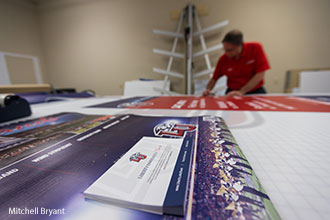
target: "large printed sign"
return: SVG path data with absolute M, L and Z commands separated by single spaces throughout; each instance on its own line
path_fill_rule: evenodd
M 141 109 L 161 109 L 184 110 L 230 110 L 234 111 L 238 110 L 243 111 L 264 111 L 307 112 L 330 112 L 330 102 L 324 100 L 330 100 L 323 97 L 320 98 L 306 97 L 278 96 L 252 96 L 230 97 L 222 96 L 212 97 L 178 96 L 162 96 L 160 97 L 137 97 L 110 102 L 92 106 L 89 107 L 106 108 L 118 108 Z
M 280 219 L 278 214 L 255 174 L 222 118 L 211 116 L 189 117 L 152 117 L 132 115 L 105 116 L 101 115 L 87 115 L 76 113 L 63 113 L 37 119 L 0 127 L 0 219 L 83 219 L 87 216 L 94 218 L 99 214 L 110 210 L 110 214 L 118 219 L 181 219 L 181 217 L 169 215 L 159 215 L 131 209 L 123 209 L 119 206 L 152 211 L 158 213 L 179 214 L 191 219 Z M 105 191 L 118 206 L 105 205 L 98 202 L 83 199 L 83 194 L 95 181 L 108 171 L 112 174 L 109 177 L 110 184 L 98 184 L 98 192 L 102 197 Z M 154 192 L 162 194 L 153 198 Z M 90 198 L 98 200 L 99 196 Z

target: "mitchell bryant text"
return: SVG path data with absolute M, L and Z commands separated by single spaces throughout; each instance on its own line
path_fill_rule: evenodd
M 9 215 L 45 215 L 49 216 L 56 215 L 63 215 L 65 214 L 65 210 L 64 208 L 60 209 L 51 209 L 43 207 L 39 207 L 29 208 L 25 207 L 23 208 L 13 207 L 9 207 Z

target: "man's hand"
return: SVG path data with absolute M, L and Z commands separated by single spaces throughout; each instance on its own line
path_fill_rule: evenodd
M 203 93 L 202 95 L 204 96 L 208 96 L 211 95 L 211 91 L 208 89 L 206 89 Z
M 244 94 L 244 93 L 238 90 L 234 90 L 229 92 L 225 95 L 230 96 L 243 96 Z
M 212 95 L 211 92 L 211 91 L 214 87 L 216 83 L 216 79 L 215 81 L 213 78 L 211 78 L 207 85 L 207 86 L 205 90 L 202 95 L 204 96 L 208 96 Z

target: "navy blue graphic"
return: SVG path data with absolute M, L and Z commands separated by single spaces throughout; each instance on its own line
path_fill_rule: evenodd
M 183 130 L 183 143 L 164 205 L 164 211 L 180 215 L 185 213 L 183 204 L 187 199 L 188 195 L 186 190 L 190 174 L 195 171 L 194 186 L 192 212 L 192 219 L 239 219 L 244 215 L 245 219 L 270 218 L 278 216 L 269 199 L 258 182 L 252 169 L 243 155 L 222 119 L 218 117 L 153 117 L 130 115 L 119 115 L 115 117 L 96 115 L 86 115 L 75 113 L 64 113 L 45 117 L 43 125 L 41 119 L 37 119 L 1 127 L 0 139 L 6 148 L 0 152 L 0 219 L 60 219 L 77 212 L 76 207 L 84 207 L 89 202 L 84 199 L 83 192 L 144 136 L 156 137 L 154 128 L 169 121 L 174 122 L 174 131 L 181 135 Z M 60 210 L 65 209 L 66 215 L 55 215 L 49 216 L 39 213 L 35 215 L 9 215 L 9 210 L 14 207 L 32 210 L 36 207 L 41 207 Z M 159 215 L 138 211 L 131 211 L 130 214 L 136 219 L 182 219 L 181 217 L 170 215 Z M 193 148 L 197 137 L 196 167 L 191 167 L 191 157 L 194 153 Z M 51 123 L 45 119 L 54 119 Z M 143 159 L 143 154 L 137 157 Z M 250 184 L 255 181 L 257 185 Z M 244 180 L 249 177 L 249 181 Z
M 90 106 L 87 107 L 90 108 L 124 108 L 135 107 L 143 105 L 146 105 L 145 101 L 146 101 L 156 98 L 154 97 L 131 97 L 133 98 L 122 99 L 115 101 L 101 104 Z

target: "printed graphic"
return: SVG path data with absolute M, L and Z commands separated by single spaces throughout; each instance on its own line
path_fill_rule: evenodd
M 107 116 L 103 115 L 87 115 L 76 113 L 62 113 L 32 120 L 20 122 L 0 127 L 0 219 L 49 219 L 49 214 L 51 210 L 53 219 L 81 219 L 87 216 L 93 216 L 96 210 L 103 208 L 109 210 L 106 205 L 98 206 L 96 202 L 92 202 L 84 199 L 82 194 L 86 189 L 115 164 L 134 146 L 144 137 L 149 137 L 142 141 L 141 149 L 130 152 L 125 160 L 130 166 L 143 165 L 143 169 L 137 173 L 137 178 L 144 179 L 151 182 L 159 179 L 158 171 L 165 167 L 174 167 L 173 173 L 177 176 L 169 183 L 165 184 L 173 193 L 165 197 L 164 209 L 167 214 L 177 210 L 175 205 L 181 202 L 176 199 L 192 196 L 187 205 L 189 211 L 183 214 L 194 219 L 280 219 L 273 205 L 225 123 L 221 118 L 212 116 L 194 117 L 153 117 L 130 115 Z M 111 214 L 121 219 L 183 219 L 177 216 L 167 215 L 158 215 L 130 209 L 124 210 L 111 207 Z M 182 142 L 181 149 L 176 163 L 171 162 L 174 158 L 172 151 L 174 144 L 169 140 Z M 146 162 L 151 160 L 155 152 L 162 159 L 158 160 L 158 166 L 147 166 Z M 188 186 L 189 176 L 183 176 L 189 174 L 195 178 L 191 179 L 193 188 L 189 188 L 188 194 L 183 186 Z M 158 145 L 149 152 L 145 151 L 144 146 L 151 146 L 157 141 Z M 186 163 L 191 154 L 196 156 L 194 164 Z M 113 184 L 122 185 L 121 179 L 114 179 Z M 118 175 L 125 176 L 128 172 L 119 172 Z M 129 161 L 132 157 L 140 162 Z M 126 188 L 126 193 L 130 193 L 130 188 Z M 129 180 L 125 186 L 129 186 Z
M 141 162 L 139 161 L 147 158 L 147 156 L 142 154 L 139 152 L 136 153 L 129 157 L 131 158 L 128 160 L 136 162 Z
M 176 121 L 168 121 L 166 122 L 155 126 L 154 130 L 154 134 L 157 136 L 164 137 L 162 136 L 175 137 L 185 137 L 183 136 L 187 133 L 186 132 L 194 131 L 196 128 L 196 126 L 195 125 L 177 124 Z
M 178 96 L 163 96 L 159 97 L 137 97 L 115 101 L 92 106 L 88 107 L 99 108 L 119 108 L 142 109 L 160 109 L 183 110 L 215 110 L 248 111 L 269 111 L 302 112 L 330 112 L 330 97 L 326 97 L 324 96 L 315 98 L 307 97 L 279 96 L 252 96 L 232 97 L 220 96 L 212 97 Z
M 200 123 L 199 136 L 199 146 L 204 146 L 198 149 L 197 160 L 197 171 L 200 173 L 196 177 L 194 196 L 195 201 L 192 216 L 197 216 L 197 218 L 204 219 L 212 213 L 212 219 L 275 219 L 279 218 L 278 214 L 274 208 L 250 165 L 241 150 L 238 146 L 231 133 L 222 118 L 216 117 L 208 116 L 201 118 L 206 123 Z M 222 209 L 222 212 L 215 212 L 211 210 Z M 202 200 L 207 204 L 201 205 Z M 267 214 L 263 213 L 263 210 L 267 210 Z
M 108 170 L 84 192 L 85 197 L 95 200 L 115 205 L 128 207 L 149 212 L 161 214 L 167 214 L 184 216 L 185 210 L 187 186 L 189 175 L 189 169 L 191 162 L 191 156 L 188 156 L 193 147 L 193 142 L 189 142 L 186 149 L 186 142 L 182 139 L 151 137 L 144 136 L 124 155 Z M 147 155 L 142 162 L 133 164 L 128 161 L 128 157 L 132 158 L 131 153 L 138 150 L 144 151 Z M 177 209 L 173 210 L 167 208 L 166 198 L 170 198 L 175 197 L 176 201 L 175 205 Z M 174 183 L 176 187 L 171 188 Z M 186 161 L 184 166 L 182 161 Z M 181 152 L 187 151 L 185 154 Z M 181 172 L 178 172 L 178 167 Z

